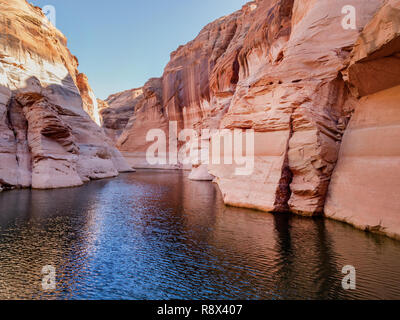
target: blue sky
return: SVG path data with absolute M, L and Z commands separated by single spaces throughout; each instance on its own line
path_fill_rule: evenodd
M 57 27 L 68 37 L 68 46 L 72 53 L 78 57 L 80 64 L 79 71 L 87 74 L 91 85 L 98 97 L 104 99 L 110 94 L 124 90 L 142 86 L 149 78 L 161 76 L 164 68 L 169 60 L 170 53 L 180 45 L 192 40 L 206 24 L 220 17 L 240 9 L 247 0 L 116 0 L 112 1 L 98 0 L 27 0 L 33 4 L 42 7 L 46 5 L 53 5 L 56 9 Z

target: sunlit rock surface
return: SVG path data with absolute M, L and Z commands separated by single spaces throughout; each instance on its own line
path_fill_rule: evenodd
M 98 101 L 91 87 L 90 86 L 88 78 L 85 74 L 79 73 L 76 78 L 78 88 L 83 101 L 83 108 L 89 115 L 96 124 L 100 126 L 101 125 L 100 114 L 100 109 Z
M 335 219 L 344 221 L 366 230 L 385 233 L 400 239 L 400 79 L 400 1 L 389 1 L 366 27 L 360 36 L 353 51 L 350 66 L 344 73 L 354 94 L 360 98 L 355 108 L 355 112 L 345 133 L 337 165 L 332 178 L 325 208 L 326 215 Z
M 241 176 L 236 171 L 240 164 L 195 164 L 190 179 L 215 179 L 221 190 L 226 204 L 276 212 L 288 211 L 306 216 L 321 215 L 326 211 L 327 215 L 375 230 L 383 230 L 380 226 L 386 209 L 390 212 L 385 219 L 397 219 L 394 212 L 400 207 L 397 200 L 399 192 L 396 174 L 381 180 L 382 186 L 375 185 L 375 180 L 387 171 L 399 172 L 395 154 L 396 128 L 387 129 L 396 121 L 399 58 L 398 53 L 398 1 L 328 0 L 261 0 L 248 3 L 241 10 L 208 24 L 194 40 L 174 51 L 161 79 L 147 89 L 116 144 L 133 166 L 142 167 L 186 168 L 182 165 L 173 166 L 169 163 L 152 166 L 146 160 L 146 151 L 150 144 L 145 138 L 150 129 L 160 129 L 169 134 L 169 121 L 176 121 L 179 129 L 195 129 L 200 136 L 203 129 L 253 129 L 255 133 L 255 159 L 253 173 Z M 353 6 L 356 14 L 355 28 L 343 28 L 347 12 L 342 9 L 349 5 Z M 392 137 L 385 143 L 371 144 L 383 134 L 383 130 Z M 366 158 L 361 154 L 367 149 L 372 158 L 360 165 Z M 326 199 L 333 171 L 336 167 L 327 204 Z M 362 223 L 363 207 L 369 207 L 365 214 L 369 221 Z M 369 128 L 371 135 L 356 135 L 367 132 L 362 126 Z M 351 180 L 347 188 L 343 187 L 347 178 Z M 352 206 L 360 206 L 352 214 Z M 356 198 L 361 204 L 354 204 Z
M 108 136 L 116 143 L 119 137 L 127 126 L 130 119 L 133 115 L 137 104 L 143 100 L 143 88 L 138 88 L 111 95 L 104 101 L 99 101 L 99 106 L 101 122 L 104 129 Z
M 102 129 L 92 121 L 84 109 L 96 111 L 93 105 L 96 100 L 85 77 L 79 76 L 77 59 L 70 53 L 66 45 L 66 38 L 48 22 L 41 10 L 22 0 L 0 0 L 0 187 L 4 189 L 16 187 L 52 188 L 76 186 L 93 179 L 116 176 L 119 171 L 131 170 L 118 150 L 110 146 L 111 140 L 106 138 Z M 86 82 L 87 90 L 81 94 L 78 87 L 79 80 Z
M 175 165 L 161 164 L 152 165 L 147 162 L 146 152 L 154 141 L 147 142 L 147 136 L 148 132 L 154 129 L 164 131 L 168 136 L 169 128 L 168 117 L 162 101 L 162 78 L 152 78 L 142 88 L 143 94 L 137 98 L 137 103 L 134 108 L 135 108 L 134 114 L 130 119 L 123 132 L 117 141 L 117 146 L 127 160 L 130 165 L 136 168 L 150 168 L 173 169 L 179 168 Z M 170 151 L 166 148 L 165 152 Z
M 232 168 L 225 166 L 212 167 L 212 173 L 216 176 L 227 203 L 271 211 L 290 211 L 304 215 L 322 214 L 330 177 L 336 163 L 342 135 L 348 121 L 354 100 L 350 95 L 340 75 L 340 70 L 345 67 L 346 59 L 359 34 L 359 30 L 369 21 L 380 5 L 379 1 L 370 2 L 356 1 L 352 2 L 358 13 L 357 30 L 343 30 L 341 8 L 346 5 L 346 1 L 259 1 L 252 13 L 250 28 L 243 42 L 243 47 L 238 55 L 239 65 L 239 80 L 227 114 L 222 118 L 221 127 L 230 129 L 239 128 L 256 130 L 255 153 L 255 170 L 251 176 L 236 177 Z

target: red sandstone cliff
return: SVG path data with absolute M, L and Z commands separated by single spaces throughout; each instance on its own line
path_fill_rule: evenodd
M 350 222 L 362 228 L 400 236 L 400 224 L 398 195 L 400 188 L 396 174 L 399 170 L 397 143 L 399 99 L 396 92 L 399 78 L 398 16 L 399 1 L 327 0 L 261 0 L 248 3 L 240 10 L 207 25 L 194 40 L 174 51 L 162 77 L 145 85 L 143 97 L 134 110 L 134 114 L 116 144 L 132 166 L 149 167 L 145 160 L 146 134 L 150 129 L 159 128 L 168 132 L 168 121 L 178 121 L 179 128 L 195 128 L 255 129 L 255 169 L 252 176 L 235 176 L 235 165 L 209 165 L 208 170 L 215 177 L 227 204 L 270 211 L 289 211 L 304 215 L 326 214 L 334 218 Z M 344 29 L 342 7 L 352 5 L 356 10 L 356 29 Z M 208 177 L 207 166 L 193 168 L 192 176 L 196 178 Z M 377 197 L 383 206 L 373 204 Z
M 68 51 L 66 38 L 48 22 L 41 10 L 22 0 L 0 0 L 0 189 L 17 187 L 50 188 L 77 186 L 91 179 L 117 176 L 119 171 L 131 170 L 118 150 L 110 146 L 111 140 L 106 138 L 102 129 L 93 122 L 85 111 L 95 110 L 96 101 L 85 76 L 79 75 L 77 59 Z

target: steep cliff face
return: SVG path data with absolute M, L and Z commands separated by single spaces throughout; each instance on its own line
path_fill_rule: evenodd
M 313 215 L 322 213 L 330 177 L 336 163 L 342 135 L 353 107 L 353 100 L 340 76 L 340 70 L 345 67 L 346 59 L 359 34 L 358 30 L 366 24 L 382 3 L 378 1 L 368 2 L 352 1 L 357 13 L 357 30 L 344 30 L 341 23 L 343 18 L 342 9 L 347 3 L 343 1 L 318 1 L 312 2 L 299 1 L 258 1 L 254 19 L 239 55 L 239 81 L 228 112 L 221 121 L 221 127 L 231 129 L 238 128 L 255 130 L 255 172 L 249 177 L 237 177 L 234 173 L 235 166 L 212 166 L 210 171 L 214 174 L 228 204 L 255 208 L 270 211 L 290 211 L 304 215 Z
M 327 216 L 350 223 L 362 229 L 384 233 L 400 239 L 400 91 L 400 2 L 392 0 L 386 3 L 365 28 L 359 38 L 353 51 L 349 68 L 344 73 L 345 77 L 353 94 L 359 98 L 356 105 L 354 114 L 344 135 L 338 163 L 332 177 L 325 209 Z
M 120 172 L 131 169 L 117 150 L 109 145 L 110 140 L 105 137 L 102 129 L 93 122 L 83 108 L 94 110 L 94 106 L 88 106 L 95 101 L 89 90 L 81 95 L 77 84 L 83 79 L 87 82 L 77 71 L 78 61 L 67 49 L 65 37 L 48 22 L 41 10 L 22 0 L 0 0 L 0 188 L 24 187 L 49 188 L 76 186 L 91 179 L 115 176 Z
M 112 95 L 107 98 L 107 100 L 99 102 L 99 106 L 101 122 L 104 129 L 108 136 L 115 142 L 116 142 L 126 127 L 130 119 L 133 115 L 137 104 L 143 100 L 143 88 L 137 88 L 135 89 L 129 90 Z
M 137 98 L 134 114 L 130 119 L 125 129 L 117 141 L 117 145 L 119 149 L 131 165 L 137 168 L 176 168 L 174 165 L 162 164 L 153 165 L 148 163 L 146 156 L 146 152 L 152 143 L 147 141 L 147 133 L 154 129 L 164 131 L 168 136 L 169 130 L 168 116 L 163 105 L 162 92 L 162 88 L 163 78 L 152 78 L 142 88 L 143 94 Z
M 131 119 L 129 127 L 125 129 L 117 144 L 120 149 L 132 166 L 139 167 L 181 168 L 181 165 L 169 164 L 152 166 L 146 161 L 145 152 L 151 143 L 146 142 L 146 133 L 152 129 L 162 129 L 169 135 L 169 121 L 177 121 L 178 131 L 187 128 L 194 128 L 199 129 L 208 127 L 217 128 L 222 117 L 228 109 L 230 100 L 234 93 L 238 79 L 238 66 L 237 55 L 250 24 L 254 3 L 245 6 L 242 10 L 207 25 L 200 33 L 196 39 L 174 51 L 161 79 L 153 79 L 144 86 L 144 99 Z M 215 67 L 222 69 L 217 78 L 213 79 Z M 217 86 L 219 91 L 217 95 L 213 94 L 212 85 Z M 222 56 L 226 56 L 225 64 L 218 64 Z M 220 85 L 225 81 L 228 85 Z
M 83 108 L 86 113 L 88 113 L 91 118 L 97 125 L 101 125 L 100 113 L 100 109 L 98 101 L 91 87 L 90 86 L 89 81 L 86 75 L 82 73 L 79 73 L 76 78 L 77 86 L 79 90 L 83 103 Z
M 178 129 L 193 128 L 200 134 L 200 129 L 253 129 L 255 133 L 255 154 L 254 171 L 250 176 L 240 176 L 235 173 L 240 164 L 202 165 L 193 167 L 191 179 L 209 179 L 211 173 L 220 187 L 226 204 L 277 212 L 288 211 L 303 215 L 319 215 L 326 211 L 328 216 L 347 221 L 363 221 L 358 218 L 367 206 L 372 220 L 359 225 L 378 226 L 384 212 L 370 204 L 360 204 L 352 220 L 352 203 L 357 199 L 373 194 L 381 198 L 393 222 L 400 203 L 395 199 L 400 191 L 397 177 L 393 174 L 382 182 L 379 193 L 373 183 L 380 170 L 398 171 L 392 137 L 386 145 L 377 143 L 376 148 L 371 145 L 369 139 L 356 134 L 366 133 L 365 127 L 369 127 L 369 134 L 377 139 L 385 133 L 395 137 L 395 128 L 387 129 L 396 120 L 398 68 L 398 1 L 326 0 L 261 0 L 248 3 L 241 10 L 207 25 L 194 40 L 174 51 L 157 88 L 146 95 L 122 134 L 117 145 L 133 166 L 152 167 L 145 161 L 146 133 L 153 128 L 161 129 L 168 133 L 168 121 L 177 121 Z M 355 8 L 356 28 L 344 28 L 342 23 L 346 15 L 342 10 L 349 5 Z M 369 166 L 364 154 L 367 150 L 373 157 Z M 332 175 L 334 171 L 327 204 L 326 199 Z M 383 116 L 380 109 L 387 109 L 387 115 Z M 354 179 L 344 189 L 347 179 Z M 378 102 L 386 105 L 377 108 Z M 210 140 L 202 135 L 201 140 Z

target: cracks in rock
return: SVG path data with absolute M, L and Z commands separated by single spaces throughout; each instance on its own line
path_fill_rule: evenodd
M 320 132 L 329 137 L 336 142 L 341 142 L 343 134 L 340 129 L 330 126 L 321 121 L 317 120 L 316 123 L 319 127 Z
M 289 144 L 291 139 L 293 135 L 293 110 L 290 118 L 289 127 L 290 133 L 289 131 L 289 136 L 285 153 L 285 159 L 283 164 L 281 178 L 279 182 L 278 188 L 275 195 L 275 201 L 274 205 L 275 209 L 274 211 L 278 213 L 285 213 L 290 211 L 289 203 L 292 193 L 290 186 L 293 180 L 293 173 L 290 168 L 289 163 Z
M 6 105 L 6 109 L 7 115 L 6 113 L 7 124 L 8 128 L 14 133 L 15 140 L 16 138 L 16 131 L 12 125 L 11 116 L 11 107 L 14 100 L 14 94 L 12 94 Z
M 240 50 L 238 50 L 235 57 L 232 68 L 233 74 L 231 78 L 230 83 L 236 86 L 239 80 L 240 65 L 239 60 L 239 56 Z
M 6 106 L 7 114 L 7 124 L 10 130 L 13 132 L 15 145 L 16 151 L 18 148 L 18 142 L 17 131 L 13 124 L 12 117 L 12 104 L 16 102 L 14 93 L 13 92 Z M 15 154 L 17 166 L 19 167 L 20 161 L 18 154 L 18 152 L 16 152 L 16 156 Z
M 23 169 L 24 165 L 24 161 L 23 156 L 24 152 L 30 153 L 29 149 L 24 143 L 26 140 L 28 133 L 28 124 L 25 116 L 22 110 L 21 104 L 17 101 L 15 93 L 13 92 L 6 106 L 6 110 L 7 114 L 6 123 L 9 129 L 9 130 L 13 132 L 14 140 L 13 142 L 15 150 L 15 157 L 16 165 L 19 169 Z M 25 184 L 25 183 L 18 172 L 15 183 L 17 188 Z M 30 164 L 30 170 L 32 165 Z
M 384 228 L 382 219 L 380 219 L 379 224 L 375 226 L 372 226 L 368 225 L 365 227 L 365 231 L 369 233 L 373 233 L 384 234 L 387 227 L 385 227 Z

